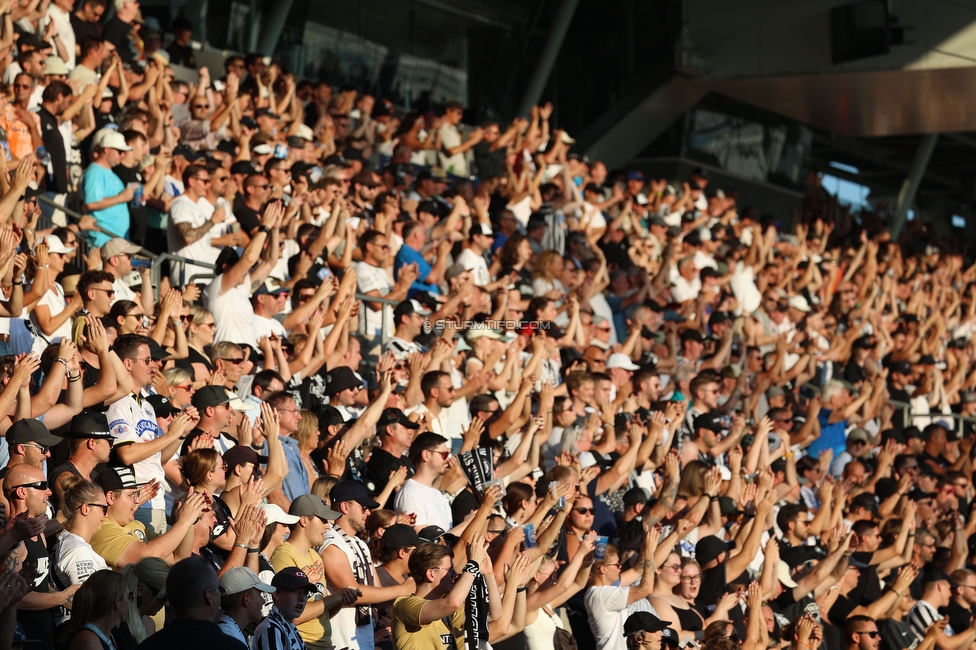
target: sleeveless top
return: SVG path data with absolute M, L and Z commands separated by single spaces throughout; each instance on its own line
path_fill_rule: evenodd
M 562 621 L 558 615 L 550 615 L 544 608 L 540 608 L 536 620 L 525 628 L 524 633 L 526 650 L 553 650 L 554 646 L 554 635 L 557 628 L 562 629 Z

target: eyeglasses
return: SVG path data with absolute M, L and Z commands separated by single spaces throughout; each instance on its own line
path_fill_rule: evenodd
M 197 109 L 208 109 L 210 105 L 206 104 L 196 104 L 192 106 L 192 108 Z
M 446 567 L 434 567 L 430 570 L 443 570 L 447 572 L 451 572 L 455 570 L 454 569 L 453 564 L 452 566 Z
M 666 565 L 662 566 L 662 568 L 667 569 L 674 571 L 680 571 L 681 567 L 680 563 L 678 564 Z
M 261 184 L 259 183 L 255 183 L 257 184 L 252 184 L 246 187 L 249 187 L 262 189 L 266 189 L 270 186 L 269 185 L 268 183 Z
M 218 358 L 221 360 L 236 365 L 240 365 L 245 362 L 245 358 Z
M 135 594 L 130 592 L 122 597 L 122 598 L 127 599 L 130 603 L 135 601 L 136 596 Z
M 150 357 L 146 357 L 148 358 L 135 358 L 134 361 L 148 365 L 152 364 L 155 361 Z
M 115 294 L 115 290 L 112 288 L 107 289 L 103 288 L 91 287 L 88 289 L 91 291 L 102 291 L 106 293 L 108 297 L 113 297 Z
M 33 87 L 29 84 L 14 84 L 13 88 L 22 89 L 30 89 Z
M 108 504 L 91 503 L 83 504 L 93 508 L 95 507 L 102 508 L 104 515 L 108 516 L 107 515 L 109 507 Z M 78 508 L 79 510 L 82 506 L 79 506 Z
M 213 181 L 209 178 L 205 178 L 197 177 L 191 180 L 195 180 L 204 184 L 209 184 Z
M 872 631 L 855 632 L 857 633 L 855 634 L 862 635 L 868 635 L 871 639 L 877 638 L 880 636 L 880 632 L 876 630 Z
M 11 493 L 17 489 L 22 488 L 27 488 L 44 491 L 48 489 L 48 481 L 38 481 L 35 482 L 13 486 L 9 491 Z
M 591 508 L 580 507 L 574 508 L 578 513 L 582 515 L 591 514 L 591 515 L 595 514 L 595 508 L 589 507 Z
M 694 584 L 701 583 L 702 579 L 701 574 L 690 576 L 682 576 L 681 579 L 682 582 L 686 582 Z
M 48 446 L 42 445 L 35 443 L 29 442 L 27 443 L 21 443 L 26 447 L 32 447 L 38 449 L 42 454 L 47 452 L 50 448 Z
M 448 460 L 451 455 L 451 451 L 434 450 L 431 452 L 440 455 L 443 460 Z
M 191 384 L 177 385 L 173 386 L 173 388 L 178 389 L 182 389 L 186 391 L 189 391 L 192 387 L 192 382 Z

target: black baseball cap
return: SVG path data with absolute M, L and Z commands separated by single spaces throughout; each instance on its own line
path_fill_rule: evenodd
M 169 399 L 161 395 L 153 394 L 148 397 L 147 400 L 153 408 L 157 418 L 166 418 L 172 415 L 178 414 L 182 411 L 175 407 Z
M 695 418 L 694 425 L 694 430 L 705 429 L 720 434 L 725 433 L 728 429 L 727 423 L 728 419 L 727 414 L 715 411 L 710 411 Z
M 331 503 L 336 504 L 349 501 L 354 501 L 358 503 L 363 507 L 372 509 L 379 508 L 380 504 L 374 500 L 370 498 L 364 485 L 358 481 L 348 480 L 343 480 L 333 486 L 329 494 Z
M 413 528 L 405 524 L 395 524 L 388 527 L 384 533 L 380 543 L 382 548 L 387 551 L 391 551 L 410 546 L 419 546 L 423 541 Z
M 350 367 L 342 366 L 333 369 L 328 372 L 326 376 L 326 382 L 325 395 L 332 395 L 337 394 L 343 390 L 354 388 L 362 386 L 362 381 Z
M 911 364 L 906 361 L 898 361 L 891 364 L 890 368 L 890 372 L 895 373 L 907 374 L 911 372 Z
M 387 426 L 391 424 L 398 423 L 409 429 L 419 429 L 419 424 L 412 421 L 405 415 L 401 409 L 395 408 L 386 408 L 382 413 L 380 418 L 376 426 L 380 428 Z
M 317 586 L 311 582 L 306 574 L 299 567 L 285 567 L 272 578 L 271 585 L 277 589 L 289 591 L 294 591 L 304 589 L 309 592 L 313 592 L 318 590 Z
M 228 471 L 232 472 L 235 467 L 249 463 L 253 463 L 255 467 L 268 462 L 268 457 L 260 455 L 257 451 L 253 449 L 248 445 L 235 445 L 222 454 L 223 459 L 227 467 Z
M 106 467 L 94 477 L 94 482 L 106 491 L 116 491 L 126 489 L 137 489 L 140 485 L 136 480 L 135 474 L 132 468 L 127 466 L 118 466 L 116 467 Z
M 208 385 L 196 391 L 191 399 L 192 405 L 202 413 L 205 408 L 210 407 L 215 407 L 230 403 L 231 399 L 226 389 L 222 386 L 210 386 Z
M 56 445 L 62 441 L 62 437 L 52 434 L 48 429 L 41 421 L 31 418 L 27 418 L 16 421 L 8 430 L 6 436 L 6 440 L 9 446 L 13 447 L 19 444 L 34 442 L 49 447 Z
M 723 540 L 713 535 L 705 537 L 698 541 L 696 548 L 696 558 L 700 565 L 704 565 L 716 559 L 722 553 L 729 551 L 735 547 L 735 542 Z
M 668 623 L 660 619 L 652 613 L 644 611 L 640 611 L 632 614 L 628 617 L 624 625 L 623 630 L 624 636 L 629 636 L 637 632 L 655 632 L 662 631 L 670 626 Z

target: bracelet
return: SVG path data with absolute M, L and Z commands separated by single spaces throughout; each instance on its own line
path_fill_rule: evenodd
M 259 451 L 263 451 L 263 445 L 259 446 L 252 445 L 249 446 L 254 450 Z
M 790 459 L 788 458 L 792 458 L 796 455 L 792 452 L 790 452 L 784 455 L 785 458 Z
M 46 265 L 39 265 L 35 268 L 40 269 L 45 269 L 49 268 L 49 264 L 44 264 Z
M 480 574 L 480 567 L 478 563 L 470 560 L 464 565 L 463 572 L 467 573 L 477 578 Z
M 720 496 L 716 495 L 715 496 L 709 495 L 709 501 L 712 502 L 718 501 L 720 498 Z
M 245 550 L 249 550 L 249 548 L 246 544 L 240 543 L 234 543 L 233 546 L 234 547 L 244 548 Z
M 21 282 L 12 282 L 12 285 L 17 286 L 21 286 L 24 284 L 22 280 Z
M 517 593 L 525 593 L 527 590 L 527 586 L 521 586 L 523 587 L 518 587 L 516 590 Z
M 57 359 L 56 357 L 56 362 L 61 364 L 64 366 L 66 374 L 70 374 L 70 370 L 68 366 L 67 360 L 59 357 Z
M 79 371 L 72 375 L 69 371 L 67 374 L 66 372 L 69 383 L 73 383 L 79 381 L 81 378 L 81 372 Z
M 248 553 L 259 553 L 261 548 L 257 547 L 253 548 L 249 547 L 246 547 Z
M 910 537 L 914 537 L 915 536 L 915 532 L 911 532 L 906 536 Z

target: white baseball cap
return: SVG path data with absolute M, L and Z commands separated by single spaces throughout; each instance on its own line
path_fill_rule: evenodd
M 292 525 L 299 522 L 300 517 L 296 515 L 289 515 L 279 506 L 275 504 L 267 503 L 259 506 L 260 509 L 264 511 L 267 517 L 267 524 L 278 523 L 288 525 Z
M 54 235 L 47 235 L 44 240 L 48 247 L 50 253 L 63 254 L 61 255 L 72 253 L 76 248 L 65 246 L 61 239 Z
M 640 369 L 640 366 L 634 364 L 626 354 L 620 353 L 615 353 L 610 355 L 606 366 L 608 370 L 614 368 L 620 368 L 632 371 L 636 371 Z
M 116 130 L 104 128 L 95 134 L 94 141 L 95 146 L 104 149 L 115 149 L 121 151 L 130 151 L 133 149 L 127 145 L 124 136 Z

